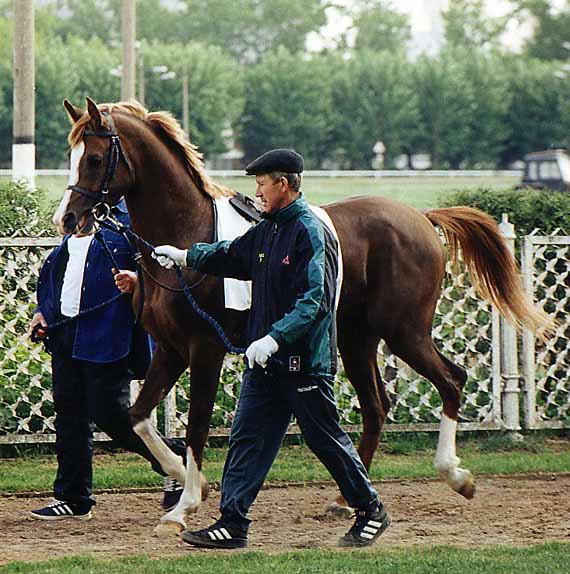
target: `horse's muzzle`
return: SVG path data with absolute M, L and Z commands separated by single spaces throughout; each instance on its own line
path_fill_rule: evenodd
M 74 212 L 68 211 L 64 216 L 62 220 L 62 225 L 63 229 L 66 234 L 73 234 L 77 228 L 78 222 L 78 218 Z

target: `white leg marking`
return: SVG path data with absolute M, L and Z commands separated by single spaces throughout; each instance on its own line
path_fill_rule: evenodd
M 175 508 L 161 518 L 162 522 L 170 521 L 184 524 L 185 514 L 189 512 L 196 512 L 201 504 L 202 493 L 201 492 L 201 473 L 198 468 L 192 449 L 188 446 L 187 451 L 187 468 L 183 494 Z
M 82 140 L 80 143 L 72 148 L 70 156 L 70 173 L 68 181 L 68 186 L 75 185 L 79 182 L 79 165 L 85 149 L 85 145 Z M 54 214 L 52 219 L 53 223 L 57 226 L 59 231 L 63 234 L 62 224 L 62 220 L 67 210 L 72 191 L 66 189 L 64 196 L 58 208 Z
M 133 426 L 134 430 L 140 437 L 152 453 L 160 463 L 164 472 L 173 477 L 182 483 L 185 479 L 185 475 L 184 466 L 182 462 L 182 458 L 174 454 L 168 446 L 164 442 L 150 421 L 150 419 L 146 419 Z
M 437 449 L 434 462 L 434 466 L 453 490 L 459 491 L 472 476 L 470 470 L 459 468 L 460 459 L 456 455 L 456 441 L 457 421 L 449 418 L 442 412 Z

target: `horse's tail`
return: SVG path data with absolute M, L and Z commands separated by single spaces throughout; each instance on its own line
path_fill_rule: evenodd
M 477 209 L 468 207 L 452 207 L 425 211 L 424 214 L 434 226 L 439 226 L 444 234 L 449 248 L 453 269 L 457 269 L 459 265 L 459 250 L 461 249 L 462 259 L 470 274 L 474 285 L 481 298 L 492 301 L 501 313 L 510 321 L 519 326 L 524 326 L 544 337 L 553 331 L 555 323 L 545 312 L 534 307 L 533 303 L 525 293 L 519 278 L 518 266 L 494 219 L 487 214 Z

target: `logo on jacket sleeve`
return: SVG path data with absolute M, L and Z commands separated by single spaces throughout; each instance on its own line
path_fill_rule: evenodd
M 290 263 L 289 256 L 287 255 L 283 258 L 282 263 L 282 264 L 287 265 L 291 264 Z
M 261 263 L 262 263 L 265 257 L 265 253 L 261 252 L 259 253 L 258 254 L 258 262 Z

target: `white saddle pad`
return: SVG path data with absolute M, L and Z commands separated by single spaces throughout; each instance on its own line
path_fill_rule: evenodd
M 229 198 L 220 198 L 215 200 L 217 212 L 217 228 L 218 240 L 232 240 L 246 232 L 254 224 L 241 216 L 229 203 Z M 251 281 L 244 281 L 228 278 L 224 278 L 224 285 L 225 307 L 230 309 L 241 310 L 248 310 L 251 305 Z M 328 215 L 322 208 L 310 205 L 310 207 L 314 214 L 328 227 L 335 237 L 338 243 L 338 265 L 336 307 L 339 300 L 343 276 L 342 256 L 339 238 L 332 221 Z

